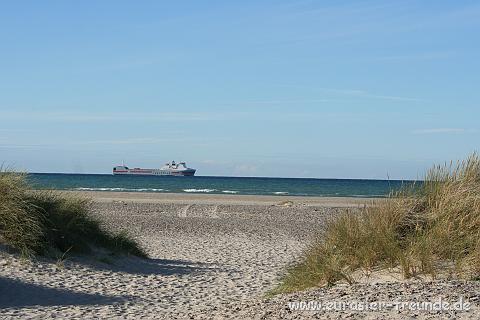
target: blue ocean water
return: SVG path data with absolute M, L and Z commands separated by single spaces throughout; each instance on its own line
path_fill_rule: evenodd
M 235 177 L 216 177 L 204 176 L 184 177 L 162 176 L 114 176 L 110 174 L 65 174 L 33 173 L 28 175 L 28 179 L 32 182 L 37 189 L 82 190 L 101 191 L 121 191 L 179 193 L 199 193 L 253 195 L 278 195 L 340 197 L 385 197 L 392 191 L 397 189 L 413 181 L 385 180 L 332 179 L 279 178 Z

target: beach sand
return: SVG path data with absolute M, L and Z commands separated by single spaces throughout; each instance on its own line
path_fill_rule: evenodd
M 280 277 L 285 268 L 298 258 L 315 235 L 322 231 L 327 219 L 347 207 L 356 208 L 372 204 L 373 199 L 345 198 L 322 198 L 274 196 L 95 192 L 75 192 L 93 198 L 92 210 L 108 229 L 117 231 L 126 230 L 137 239 L 151 256 L 146 260 L 130 257 L 112 257 L 99 251 L 92 257 L 77 257 L 61 262 L 39 258 L 33 261 L 24 261 L 0 248 L 0 317 L 11 318 L 137 318 L 182 319 L 271 319 L 333 318 L 349 316 L 355 318 L 372 318 L 414 316 L 414 313 L 382 312 L 355 313 L 351 311 L 321 312 L 288 311 L 287 302 L 295 300 L 361 299 L 367 297 L 389 300 L 433 299 L 441 294 L 453 300 L 459 296 L 475 300 L 480 290 L 480 286 L 475 282 L 464 283 L 439 281 L 431 283 L 429 288 L 417 281 L 381 284 L 368 284 L 317 289 L 291 295 L 280 295 L 266 300 L 265 294 L 277 285 Z M 467 318 L 477 313 L 473 311 L 455 314 Z M 434 318 L 435 314 L 417 312 L 417 316 Z

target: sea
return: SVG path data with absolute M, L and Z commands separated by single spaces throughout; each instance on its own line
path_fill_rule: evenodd
M 29 173 L 28 180 L 33 184 L 35 189 L 55 189 L 62 190 L 130 192 L 186 193 L 209 194 L 256 195 L 295 196 L 342 197 L 386 197 L 391 192 L 399 189 L 407 184 L 413 183 L 413 181 L 389 180 L 336 179 L 286 178 L 240 177 L 195 176 L 191 177 L 159 176 L 115 176 L 111 174 L 69 174 L 47 173 Z

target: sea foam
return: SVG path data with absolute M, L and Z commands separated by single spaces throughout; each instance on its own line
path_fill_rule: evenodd
M 215 189 L 183 189 L 184 192 L 191 193 L 207 193 L 212 192 L 217 190 Z
M 124 192 L 128 191 L 133 192 L 159 192 L 164 191 L 164 189 L 152 188 L 120 188 L 100 187 L 96 188 L 84 187 L 80 187 L 78 188 L 74 188 L 74 190 L 83 191 L 117 191 Z

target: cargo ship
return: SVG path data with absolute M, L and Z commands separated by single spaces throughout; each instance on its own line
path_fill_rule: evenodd
M 124 165 L 118 166 L 113 167 L 113 175 L 149 175 L 172 176 L 194 176 L 196 169 L 188 168 L 185 162 L 181 162 L 177 163 L 174 161 L 170 162 L 165 164 L 165 165 L 158 169 L 130 168 Z

